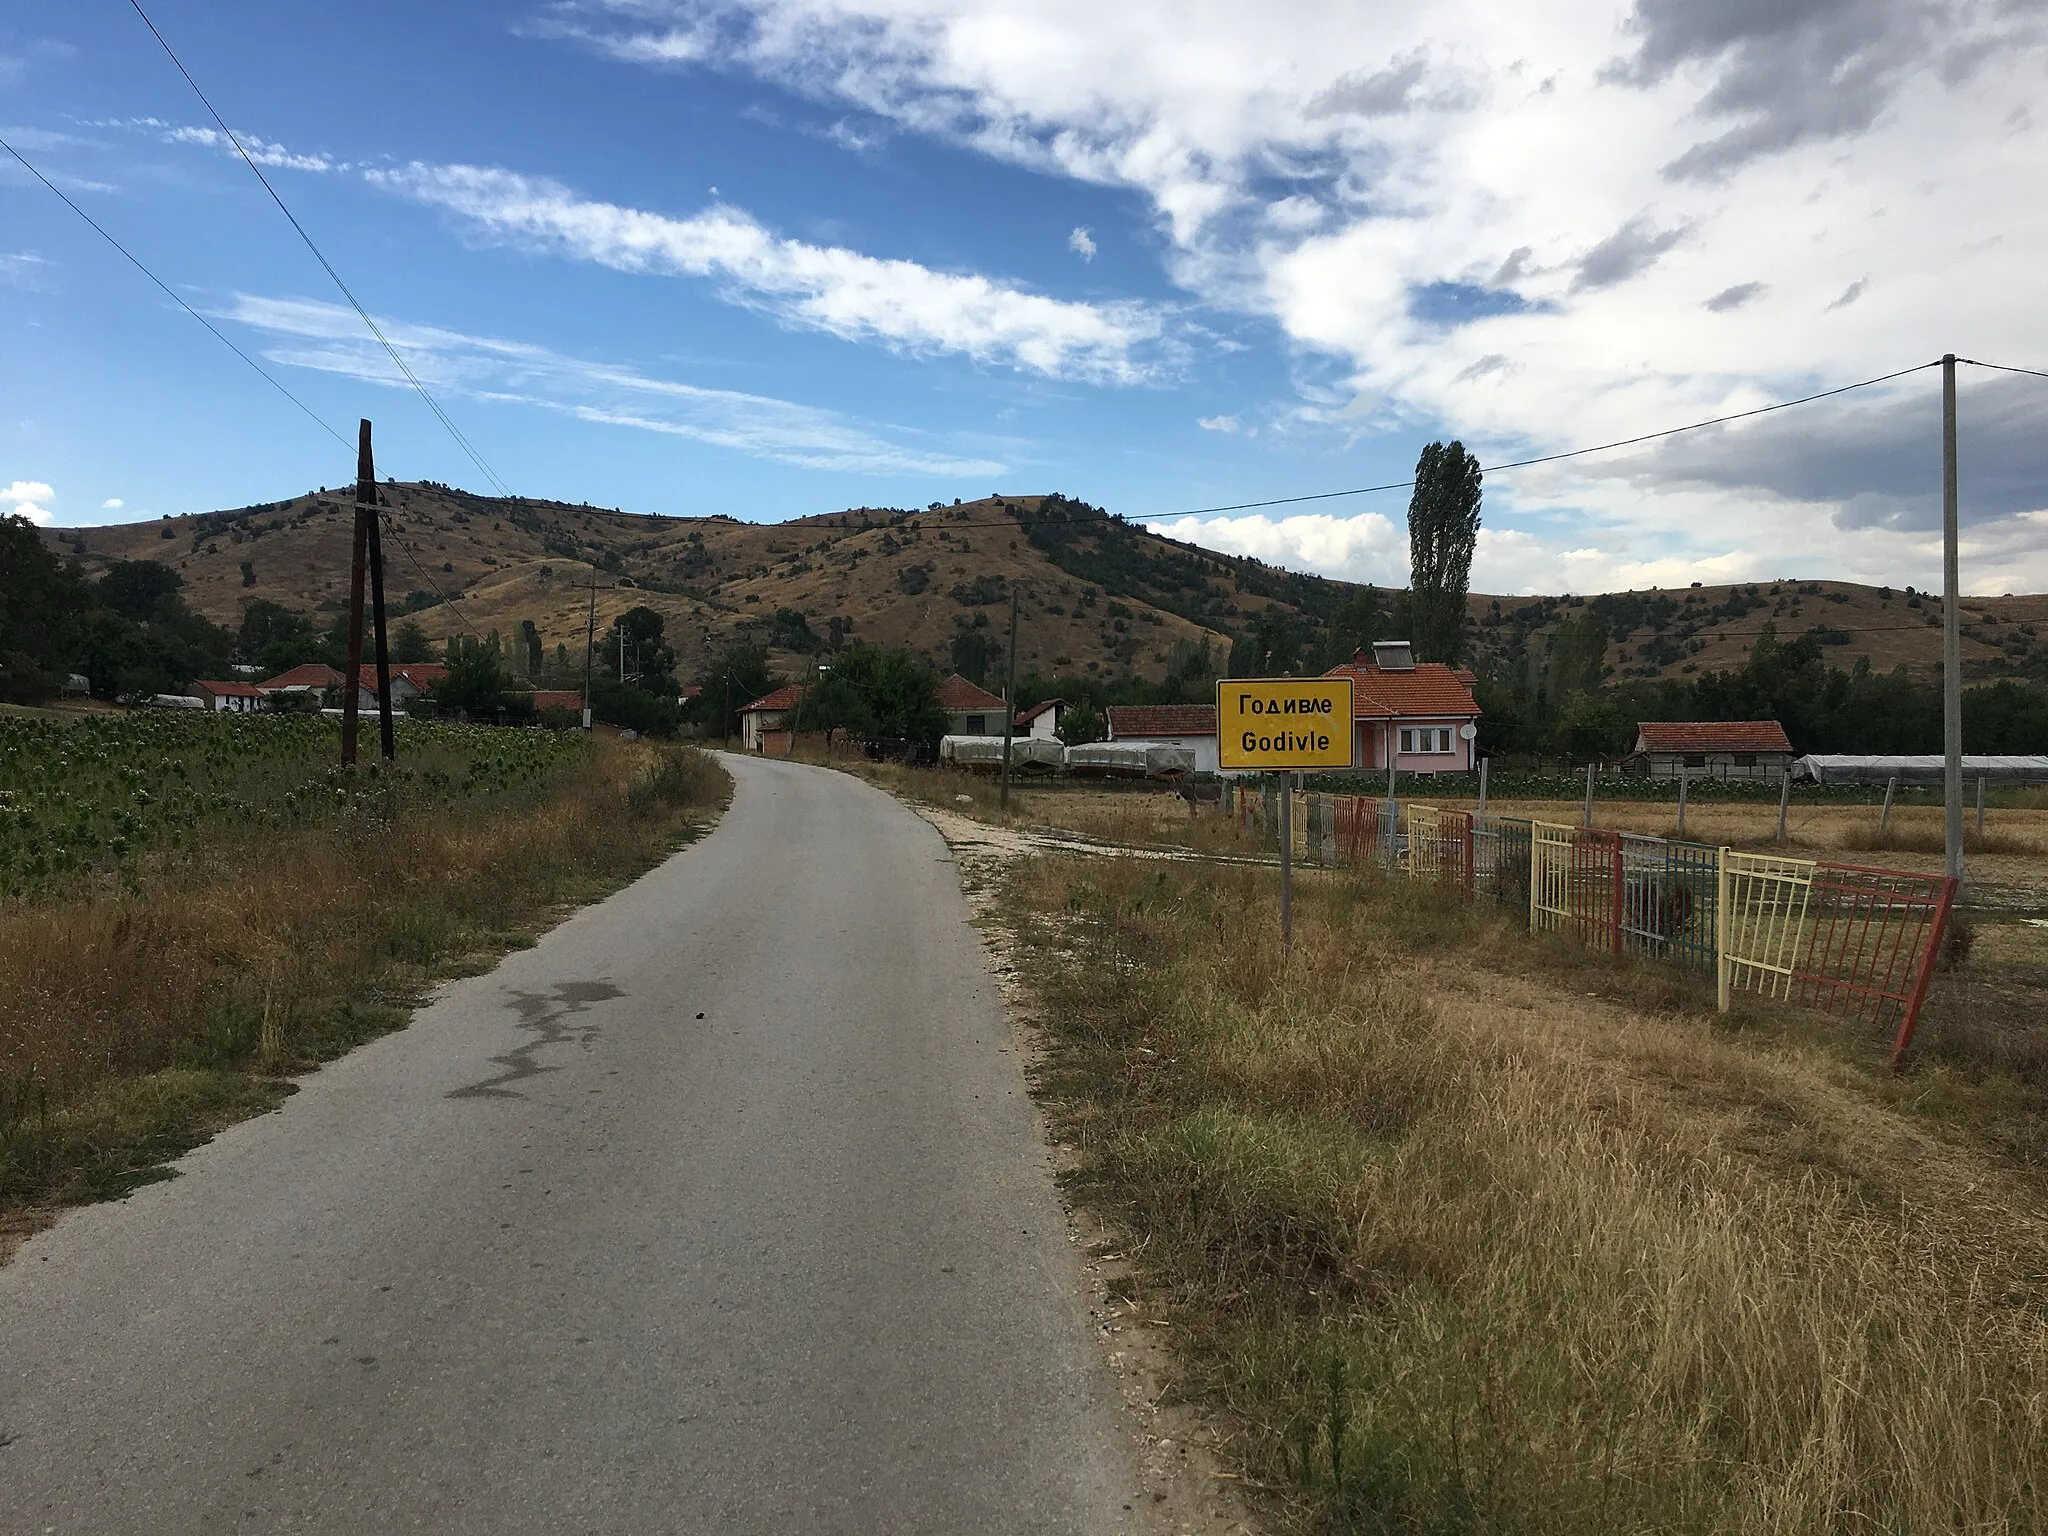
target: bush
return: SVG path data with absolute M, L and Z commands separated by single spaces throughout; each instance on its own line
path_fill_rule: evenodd
M 728 778 L 708 755 L 692 746 L 666 748 L 656 753 L 645 772 L 634 780 L 628 791 L 629 806 L 640 814 L 652 806 L 659 805 L 680 809 L 708 808 L 720 803 Z

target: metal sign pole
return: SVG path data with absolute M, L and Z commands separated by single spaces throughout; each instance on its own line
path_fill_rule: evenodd
M 1282 772 L 1280 776 L 1280 843 L 1281 855 L 1280 908 L 1284 947 L 1291 947 L 1292 843 L 1292 772 Z

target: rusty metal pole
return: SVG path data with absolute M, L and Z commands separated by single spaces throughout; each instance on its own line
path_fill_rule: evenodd
M 348 639 L 343 697 L 342 765 L 346 768 L 356 765 L 358 752 L 358 724 L 368 531 L 364 505 L 357 501 L 354 520 L 350 586 Z M 359 438 L 359 466 L 368 450 L 368 423 L 364 421 Z
M 385 762 L 395 761 L 395 751 L 380 523 L 372 450 L 372 423 L 362 418 L 359 430 L 359 457 L 357 491 L 357 513 L 367 531 L 367 549 L 377 682 L 381 756 Z

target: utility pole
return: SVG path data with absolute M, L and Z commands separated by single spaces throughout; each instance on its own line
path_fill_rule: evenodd
M 359 433 L 359 471 L 358 494 L 353 524 L 348 637 L 343 702 L 341 761 L 344 768 L 354 767 L 358 754 L 359 703 L 368 531 L 365 507 L 362 502 L 362 476 L 368 463 L 369 445 L 369 427 L 365 420 Z
M 395 761 L 395 752 L 380 523 L 372 450 L 372 423 L 362 418 L 359 430 L 359 455 L 356 514 L 366 528 L 379 714 L 381 756 L 385 762 Z
M 589 732 L 592 726 L 591 679 L 594 644 L 595 605 L 597 587 L 597 567 L 593 561 L 590 566 L 589 614 L 587 622 L 582 714 L 584 732 Z
M 1017 640 L 1018 632 L 1018 595 L 1016 582 L 1011 582 L 1011 593 L 1005 705 L 1004 741 L 1001 770 L 1000 808 L 1006 815 L 1009 807 L 1009 788 L 1011 772 L 1011 756 L 1015 720 Z
M 1942 357 L 1944 570 L 1943 663 L 1945 868 L 1948 877 L 1960 880 L 1963 874 L 1962 708 L 1961 685 L 1957 442 L 1956 355 L 1946 354 Z

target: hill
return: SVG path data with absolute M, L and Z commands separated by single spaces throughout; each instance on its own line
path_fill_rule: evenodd
M 756 640 L 788 671 L 839 637 L 912 648 L 971 673 L 1000 654 L 1012 586 L 1020 600 L 1019 666 L 1045 674 L 1158 679 L 1204 643 L 1243 672 L 1322 666 L 1399 627 L 1398 594 L 1300 573 L 1166 539 L 1061 495 L 1005 496 L 919 510 L 863 508 L 775 524 L 634 514 L 577 504 L 480 496 L 440 484 L 385 482 L 387 593 L 435 639 L 536 626 L 546 653 L 580 662 L 595 587 L 595 632 L 641 603 L 662 612 L 682 677 L 696 676 L 731 642 Z M 1610 681 L 1672 677 L 1739 664 L 1766 620 L 1784 637 L 1816 629 L 1838 663 L 1931 676 L 1940 656 L 1939 599 L 1837 581 L 1787 581 L 1555 598 L 1474 595 L 1470 661 L 1484 674 L 1519 679 L 1563 643 L 1589 647 L 1604 626 L 1603 664 Z M 45 530 L 45 537 L 95 573 L 117 559 L 155 558 L 180 572 L 192 607 L 229 627 L 257 597 L 318 617 L 339 611 L 347 595 L 352 489 L 322 490 L 277 502 L 145 523 Z M 1964 653 L 1968 676 L 1987 677 L 2034 660 L 2048 595 L 1966 599 Z

